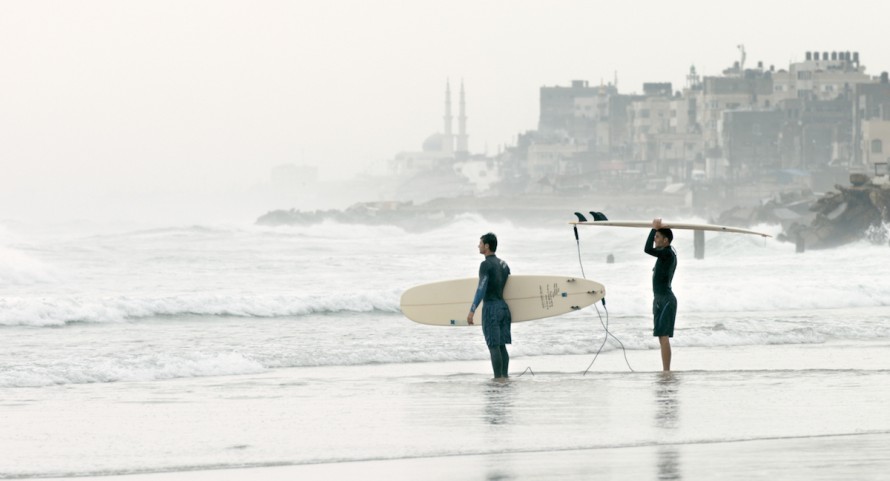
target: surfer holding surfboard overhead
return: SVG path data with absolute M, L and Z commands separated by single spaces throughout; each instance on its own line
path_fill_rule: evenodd
M 657 258 L 653 271 L 652 284 L 654 297 L 653 304 L 654 327 L 652 335 L 658 337 L 660 345 L 663 368 L 665 372 L 670 371 L 671 353 L 670 339 L 673 335 L 674 326 L 677 308 L 677 301 L 672 291 L 671 284 L 677 264 L 676 252 L 671 245 L 673 237 L 671 229 L 662 226 L 662 218 L 655 218 L 652 223 L 652 228 L 646 241 L 644 252 Z
M 511 271 L 507 263 L 497 257 L 496 252 L 498 243 L 496 235 L 490 232 L 482 235 L 478 246 L 479 253 L 485 256 L 485 260 L 480 264 L 479 273 L 479 283 L 467 317 L 467 323 L 472 325 L 475 311 L 480 303 L 484 301 L 482 309 L 482 328 L 485 340 L 490 352 L 491 360 L 495 380 L 506 381 L 508 374 L 509 356 L 505 344 L 511 344 L 511 314 L 503 296 L 504 288 Z

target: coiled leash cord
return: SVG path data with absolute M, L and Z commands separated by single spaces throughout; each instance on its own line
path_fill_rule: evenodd
M 596 303 L 594 306 L 597 312 L 598 316 L 606 334 L 602 342 L 593 359 L 583 373 L 584 376 L 591 368 L 604 347 L 610 335 L 619 344 L 623 352 L 624 358 L 627 365 L 631 372 L 635 372 L 629 363 L 626 353 L 626 349 L 623 343 L 613 334 L 608 330 L 609 316 L 605 298 L 601 300 L 607 318 L 604 321 Z M 577 226 L 573 226 L 576 241 L 579 264 L 582 273 L 582 277 L 586 279 L 586 275 L 584 271 L 580 246 L 580 241 L 578 233 Z M 580 214 L 576 213 L 580 220 L 585 220 Z

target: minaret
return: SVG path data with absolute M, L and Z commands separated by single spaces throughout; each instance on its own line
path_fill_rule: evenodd
M 692 65 L 686 78 L 687 82 L 686 83 L 686 89 L 697 89 L 700 85 L 700 77 L 698 76 L 694 65 Z
M 454 137 L 452 131 L 451 97 L 450 90 L 450 81 L 446 80 L 445 112 L 444 121 L 444 130 L 442 152 L 451 155 L 454 153 Z
M 465 94 L 463 81 L 461 81 L 460 97 L 459 104 L 459 115 L 458 119 L 459 125 L 459 131 L 456 143 L 456 152 L 458 157 L 464 158 L 468 158 L 468 137 L 466 129 L 466 122 L 467 118 L 465 114 Z

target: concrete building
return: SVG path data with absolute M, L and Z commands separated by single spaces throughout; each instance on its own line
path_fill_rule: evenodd
M 709 180 L 757 181 L 761 175 L 832 178 L 852 165 L 867 167 L 890 159 L 890 137 L 886 122 L 890 122 L 890 84 L 885 73 L 882 80 L 867 76 L 856 52 L 806 52 L 806 61 L 790 63 L 787 70 L 765 69 L 761 61 L 753 68 L 746 68 L 744 47 L 740 45 L 741 58 L 719 76 L 700 77 L 692 66 L 682 92 L 674 92 L 671 83 L 644 83 L 642 95 L 621 95 L 615 84 L 592 86 L 585 80 L 573 80 L 570 86 L 541 87 L 539 129 L 521 137 L 518 146 L 511 151 L 509 176 L 518 182 L 525 178 L 526 185 L 548 179 L 556 191 L 568 185 L 561 180 L 571 176 L 606 183 L 624 176 L 655 182 L 675 183 Z
M 825 52 L 805 52 L 806 61 L 791 63 L 788 70 L 780 70 L 773 72 L 773 96 L 774 102 L 791 99 L 814 100 L 831 100 L 851 92 L 856 84 L 871 83 L 875 82 L 865 72 L 865 67 L 860 65 L 858 52 L 840 51 Z
M 573 118 L 568 123 L 567 133 L 579 143 L 587 145 L 589 151 L 595 152 L 608 153 L 614 140 L 610 119 L 616 116 L 614 99 L 618 94 L 617 89 L 611 85 L 594 88 L 595 96 L 578 96 L 573 99 L 574 107 Z
M 599 93 L 597 87 L 590 87 L 588 82 L 583 80 L 573 80 L 570 87 L 557 86 L 540 88 L 540 109 L 538 131 L 545 135 L 557 134 L 562 133 L 570 136 L 576 129 L 575 124 L 577 106 L 576 101 L 583 99 L 595 99 Z M 588 117 L 580 116 L 582 120 L 593 117 L 592 111 Z
M 586 152 L 586 147 L 569 141 L 561 143 L 535 143 L 528 148 L 527 169 L 531 180 L 538 180 L 545 177 L 557 175 L 578 174 L 583 173 L 583 168 L 577 160 L 578 155 Z
M 637 95 L 623 95 L 618 93 L 617 88 L 611 85 L 600 86 L 596 97 L 585 97 L 576 99 L 576 120 L 578 127 L 574 132 L 583 131 L 581 142 L 586 144 L 590 156 L 597 164 L 621 162 L 629 159 L 631 130 L 629 120 L 629 107 L 636 100 L 644 97 Z M 599 169 L 598 164 L 594 168 Z
M 721 131 L 724 111 L 745 110 L 753 111 L 769 109 L 772 105 L 772 80 L 770 76 L 761 71 L 747 70 L 744 76 L 734 77 L 705 77 L 700 90 L 693 92 L 696 96 L 696 117 L 701 129 L 706 149 L 720 149 L 722 140 Z
M 880 130 L 878 121 L 890 120 L 890 81 L 885 71 L 879 78 L 878 83 L 858 84 L 854 87 L 852 114 L 852 142 L 854 147 L 852 164 L 866 169 L 870 171 L 873 167 L 869 165 L 879 152 L 871 152 L 872 148 L 871 140 L 879 140 L 880 136 L 869 139 L 865 131 L 868 127 L 873 135 Z M 874 121 L 874 126 L 867 126 Z M 886 148 L 882 147 L 882 151 L 886 151 Z
M 785 119 L 782 111 L 777 110 L 732 110 L 724 113 L 723 139 L 725 159 L 728 163 L 728 178 L 735 181 L 744 181 L 757 179 L 760 173 L 774 171 L 782 167 L 779 146 L 779 138 Z
M 644 98 L 638 95 L 620 95 L 614 83 L 592 87 L 587 81 L 574 80 L 569 87 L 541 87 L 539 130 L 530 138 L 529 149 L 525 148 L 529 178 L 531 182 L 543 175 L 588 175 L 600 182 L 608 182 L 608 176 L 617 171 L 625 170 L 629 164 L 631 151 L 629 113 L 628 108 L 633 100 Z M 559 157 L 560 166 L 545 167 L 548 158 L 553 159 Z
M 675 182 L 690 180 L 694 171 L 705 172 L 705 144 L 701 127 L 697 121 L 697 101 L 700 84 L 697 80 L 691 80 L 682 94 L 672 92 L 671 83 L 656 83 L 644 84 L 645 97 L 633 101 L 628 111 L 628 122 L 631 133 L 632 164 L 635 169 L 652 176 L 668 176 Z M 694 66 L 690 72 L 694 77 Z
M 669 166 L 662 162 L 664 155 L 664 146 L 662 142 L 662 136 L 672 133 L 671 121 L 672 117 L 672 87 L 670 83 L 646 83 L 643 87 L 644 94 L 642 98 L 632 101 L 628 109 L 628 122 L 630 133 L 630 145 L 632 153 L 631 162 L 636 170 L 650 174 L 668 174 Z
M 875 172 L 876 164 L 887 164 L 890 160 L 890 119 L 884 119 L 876 118 L 874 119 L 866 120 L 862 122 L 862 134 L 861 143 L 859 147 L 863 155 L 864 164 L 868 172 Z

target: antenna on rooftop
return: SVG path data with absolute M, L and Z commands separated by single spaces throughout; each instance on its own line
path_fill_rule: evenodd
M 741 56 L 739 65 L 739 69 L 740 73 L 744 73 L 744 66 L 746 58 L 746 54 L 744 45 L 740 43 L 737 47 L 740 51 Z

